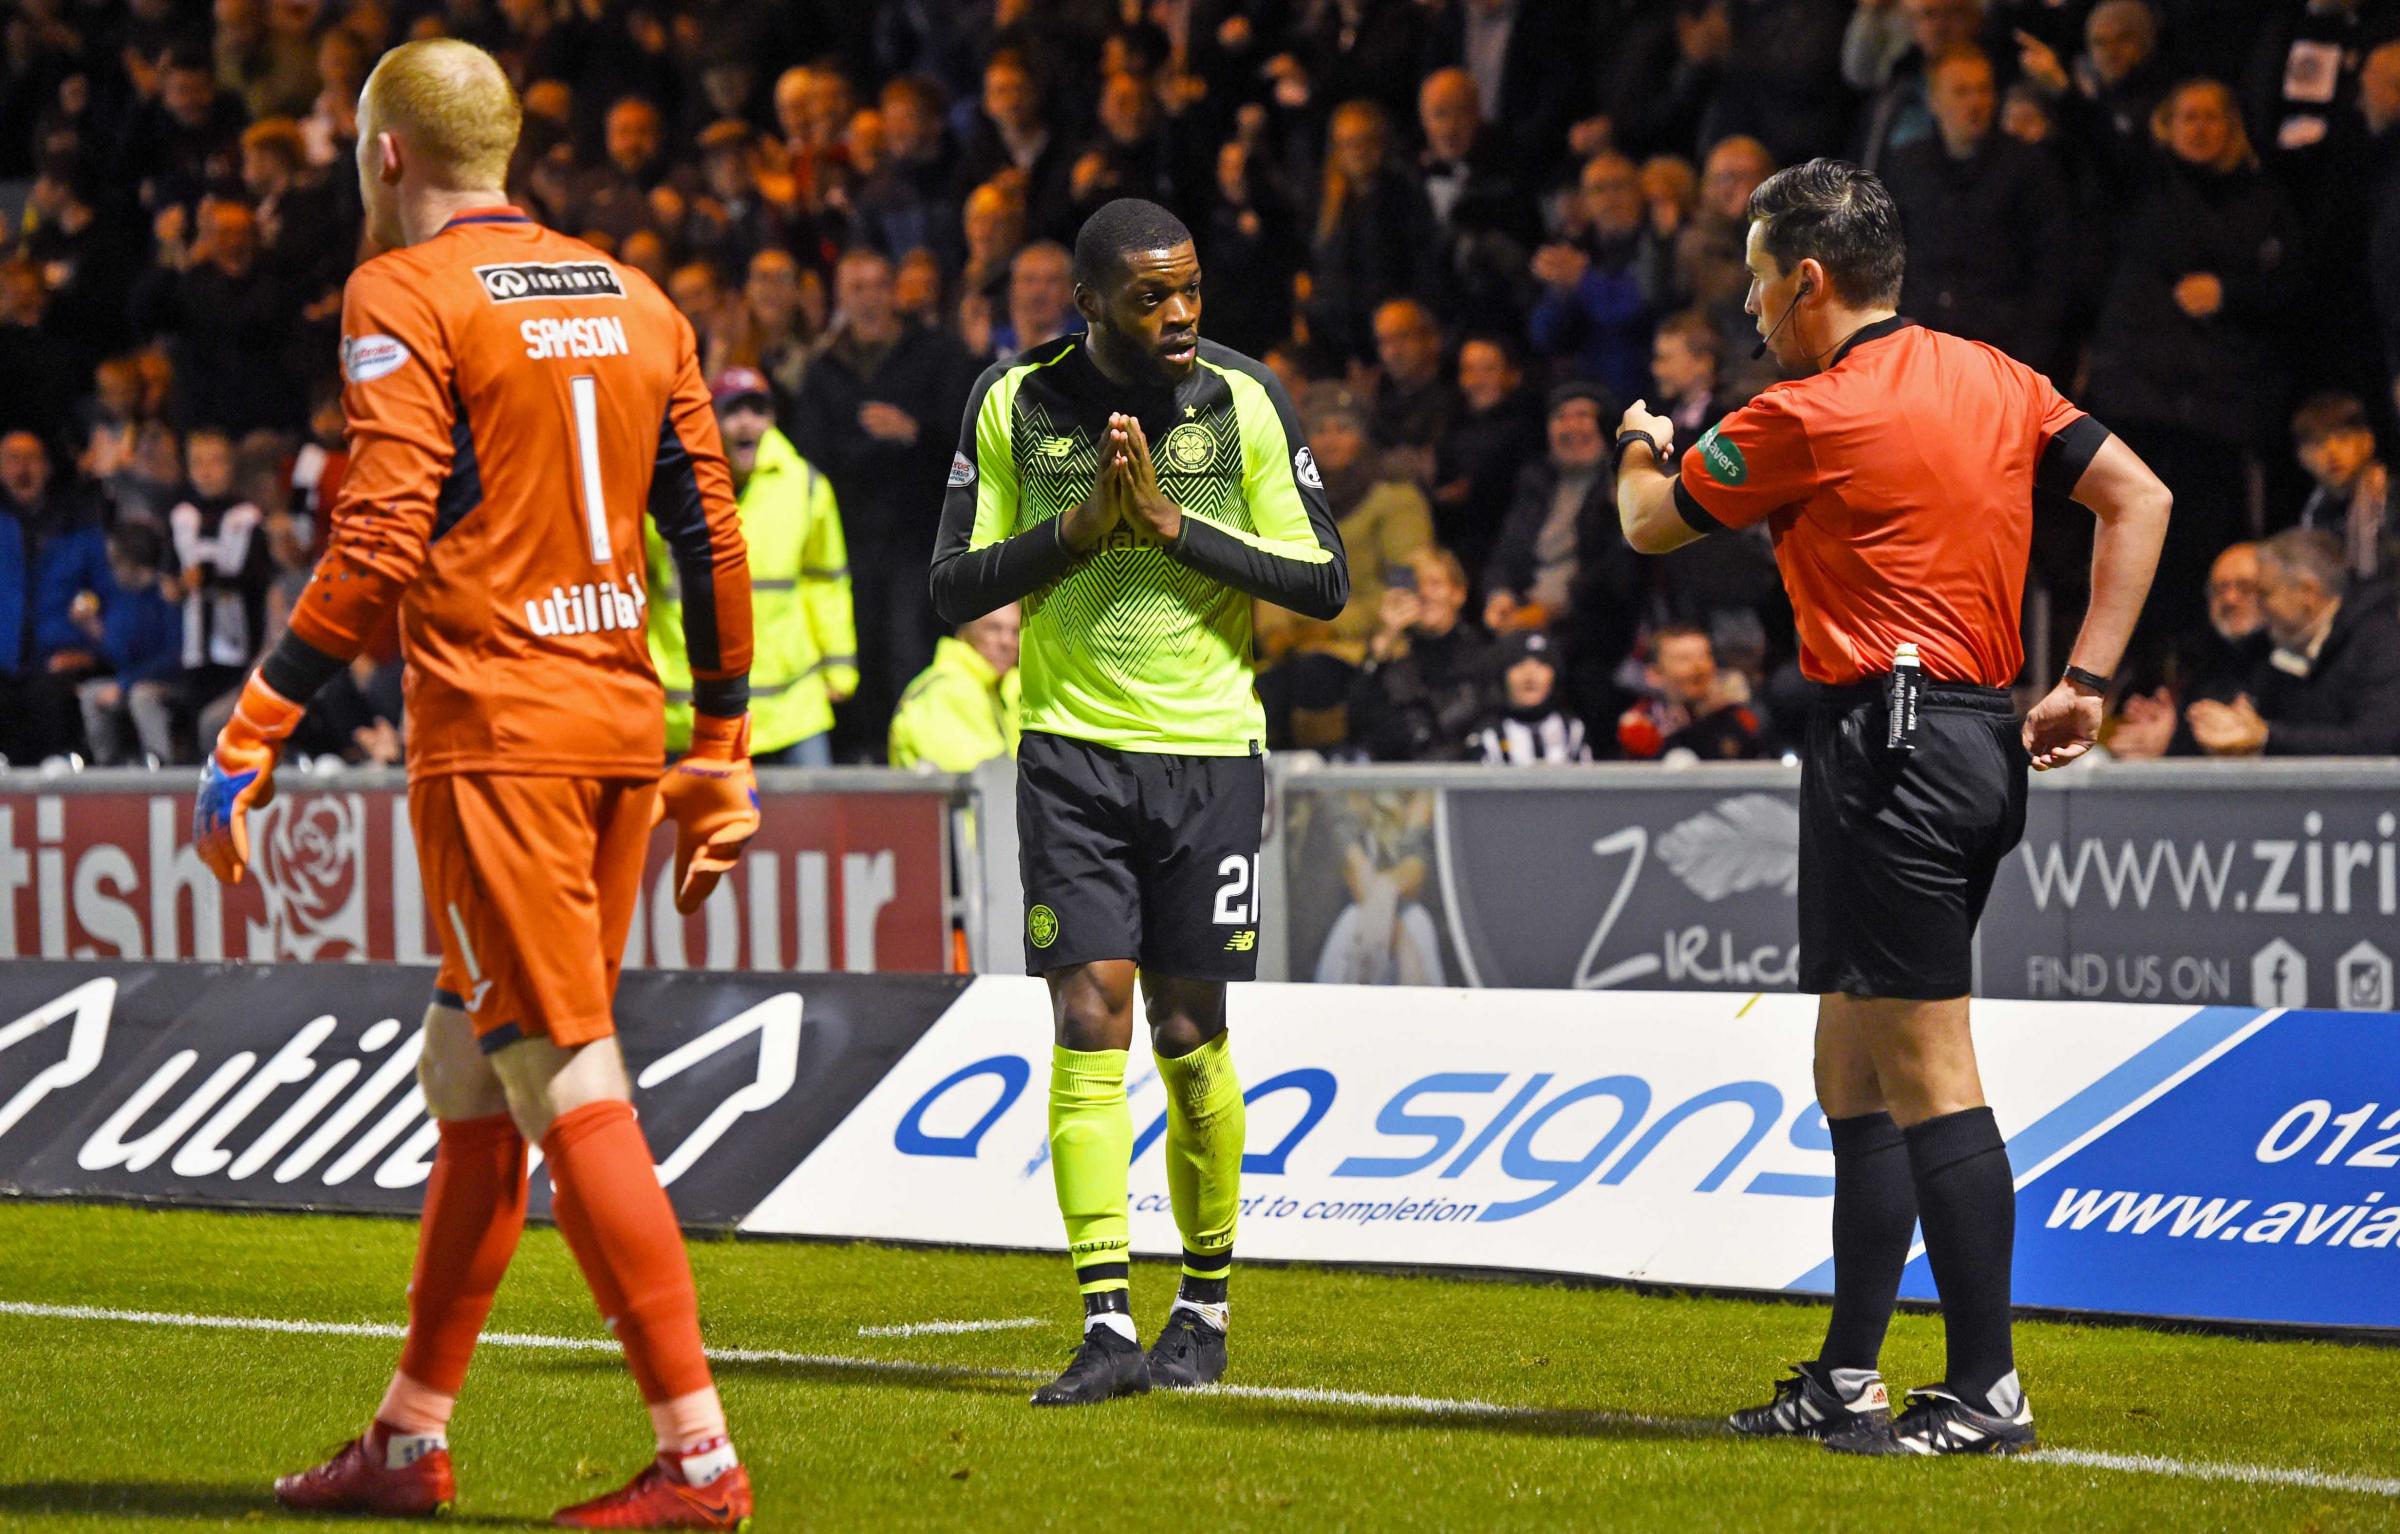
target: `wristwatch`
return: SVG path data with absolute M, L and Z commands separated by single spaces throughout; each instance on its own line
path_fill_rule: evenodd
M 1639 441 L 1652 449 L 1654 463 L 1663 465 L 1667 450 L 1655 435 L 1646 431 L 1629 428 L 1617 434 L 1614 445 L 1615 461 L 1621 467 L 1623 455 L 1629 444 Z
M 2110 685 L 2110 677 L 2070 664 L 2064 668 L 2063 681 L 2105 695 Z

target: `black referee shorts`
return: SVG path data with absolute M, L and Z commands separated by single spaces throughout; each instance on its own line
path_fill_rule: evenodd
M 1135 959 L 1144 971 L 1195 980 L 1246 981 L 1255 977 L 1259 914 L 1258 867 L 1266 795 L 1263 759 L 1257 756 L 1195 756 L 1126 751 L 1045 733 L 1026 732 L 1018 750 L 1018 837 L 1027 918 L 1025 955 L 1029 974 L 1109 959 Z
M 1879 678 L 1850 688 L 1821 689 L 1808 718 L 1800 795 L 1798 990 L 1923 1001 L 1966 995 L 1972 986 L 1972 938 L 2001 862 L 2024 834 L 2029 765 L 2013 703 L 2005 691 L 1961 684 L 1925 683 L 1913 751 L 1886 748 L 1887 683 Z

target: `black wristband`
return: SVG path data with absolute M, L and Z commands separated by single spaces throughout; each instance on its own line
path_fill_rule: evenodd
M 2068 683 L 2087 688 L 2104 695 L 2109 689 L 2111 678 L 2071 664 L 2064 668 L 2063 680 Z
M 1664 447 L 1653 434 L 1637 429 L 1627 429 L 1619 433 L 1615 439 L 1614 448 L 1615 462 L 1620 469 L 1626 448 L 1633 442 L 1639 442 L 1649 446 L 1652 452 L 1654 465 L 1663 468 L 1666 452 Z

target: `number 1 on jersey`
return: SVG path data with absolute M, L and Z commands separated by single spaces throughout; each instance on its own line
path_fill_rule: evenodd
M 597 379 L 585 374 L 570 379 L 574 434 L 580 465 L 582 498 L 592 564 L 605 566 L 613 557 L 607 522 L 607 509 L 602 485 L 597 414 Z

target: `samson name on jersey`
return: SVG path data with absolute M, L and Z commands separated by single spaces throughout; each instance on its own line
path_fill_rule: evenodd
M 1126 750 L 1203 756 L 1252 754 L 1263 745 L 1264 720 L 1251 677 L 1252 598 L 1328 620 L 1347 602 L 1348 578 L 1342 545 L 1291 402 L 1270 370 L 1243 355 L 1203 340 L 1191 374 L 1171 390 L 1132 388 L 1110 381 L 1089 358 L 1080 336 L 1068 336 L 992 366 L 974 388 L 952 467 L 932 573 L 933 602 L 948 622 L 963 622 L 1017 599 L 1024 601 L 1021 728 Z M 1085 555 L 1066 547 L 1059 519 L 1093 495 L 1111 412 L 1140 420 L 1162 491 L 1184 512 L 1182 532 L 1171 545 L 1121 523 Z

